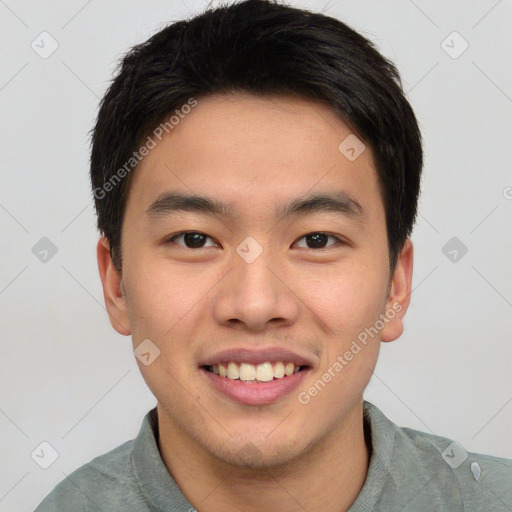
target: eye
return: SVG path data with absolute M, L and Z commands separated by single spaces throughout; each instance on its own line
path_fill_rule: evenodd
M 315 232 L 307 234 L 298 240 L 306 239 L 306 244 L 310 243 L 313 247 L 307 247 L 305 248 L 321 249 L 326 248 L 325 244 L 328 238 L 331 238 L 336 240 L 342 244 L 345 243 L 340 238 L 333 235 L 330 235 L 326 233 L 318 232 Z M 331 246 L 326 246 L 329 247 L 336 244 L 331 244 Z
M 203 244 L 205 239 L 209 238 L 212 240 L 209 236 L 203 233 L 194 231 L 189 231 L 187 232 L 181 232 L 174 235 L 170 237 L 165 240 L 166 243 L 175 243 L 175 241 L 183 237 L 184 242 L 186 248 L 194 249 L 206 247 Z M 181 246 L 182 244 L 177 243 Z
M 204 245 L 206 239 L 214 240 L 210 237 L 203 233 L 195 231 L 187 231 L 175 234 L 165 240 L 166 243 L 176 243 L 190 249 L 200 249 L 200 248 L 216 246 L 216 244 L 208 246 Z M 326 245 L 327 240 L 330 238 L 335 240 L 342 244 L 344 244 L 343 240 L 335 236 L 320 232 L 314 232 L 303 236 L 299 240 L 306 239 L 306 248 L 313 249 L 322 249 L 330 247 L 336 244 Z M 183 237 L 183 244 L 175 242 Z

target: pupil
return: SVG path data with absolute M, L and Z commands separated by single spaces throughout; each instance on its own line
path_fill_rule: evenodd
M 196 232 L 189 232 L 184 234 L 185 245 L 190 248 L 200 248 L 204 242 L 204 235 L 200 233 Z M 325 247 L 328 237 L 326 234 L 320 233 L 313 234 L 306 235 L 307 243 L 315 248 L 321 248 Z
M 317 248 L 320 247 L 324 247 L 327 241 L 327 235 L 321 233 L 317 233 L 315 234 L 311 234 L 306 236 L 307 242 L 311 241 L 313 242 L 313 246 Z
M 191 248 L 190 245 L 194 248 L 201 247 L 201 242 L 203 241 L 200 239 L 205 237 L 200 233 L 194 232 L 184 233 L 184 240 L 187 247 Z

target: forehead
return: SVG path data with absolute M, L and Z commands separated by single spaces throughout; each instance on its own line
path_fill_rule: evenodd
M 310 196 L 318 191 L 349 194 L 366 210 L 379 209 L 380 196 L 371 150 L 359 141 L 358 151 L 365 149 L 355 160 L 349 159 L 340 149 L 346 140 L 352 141 L 356 135 L 327 105 L 290 96 L 259 97 L 240 94 L 228 96 L 216 95 L 198 99 L 195 107 L 180 117 L 179 121 L 144 158 L 135 172 L 127 204 L 145 211 L 162 193 L 171 190 L 211 197 L 230 204 L 234 213 L 256 211 L 261 207 L 273 215 L 277 204 L 283 204 L 299 197 Z

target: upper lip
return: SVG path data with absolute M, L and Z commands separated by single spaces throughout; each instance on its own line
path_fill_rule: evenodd
M 267 362 L 274 362 L 279 361 L 288 363 L 291 362 L 298 366 L 314 366 L 315 361 L 311 355 L 299 354 L 298 352 L 283 348 L 277 347 L 270 347 L 257 349 L 239 348 L 228 349 L 217 352 L 205 358 L 201 361 L 199 366 L 210 366 L 232 361 L 240 363 L 259 364 Z

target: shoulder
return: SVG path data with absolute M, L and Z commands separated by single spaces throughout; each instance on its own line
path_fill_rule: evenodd
M 444 496 L 458 502 L 464 511 L 508 511 L 512 502 L 512 460 L 495 456 L 470 452 L 466 450 L 462 444 L 448 438 L 411 429 L 397 427 L 396 440 L 399 453 L 408 458 L 415 464 L 419 466 L 426 477 L 431 478 L 433 486 L 429 486 L 434 495 L 438 494 L 438 498 L 441 502 Z
M 512 500 L 512 460 L 494 456 L 469 452 L 459 443 L 449 438 L 396 425 L 389 419 L 373 404 L 365 402 L 365 416 L 371 426 L 371 435 L 374 451 L 372 455 L 374 471 L 372 485 L 381 487 L 372 491 L 378 495 L 378 507 L 383 510 L 391 510 L 412 507 L 416 510 L 423 510 L 461 512 L 489 512 L 510 511 Z
M 133 468 L 131 459 L 134 441 L 131 440 L 104 454 L 99 456 L 77 469 L 61 481 L 45 499 L 40 504 L 34 512 L 93 512 L 105 510 L 114 510 L 114 508 L 108 508 L 108 504 L 126 504 L 126 500 L 132 500 L 137 498 L 138 492 L 137 482 L 133 472 Z M 129 510 L 147 510 L 144 508 L 130 507 Z

